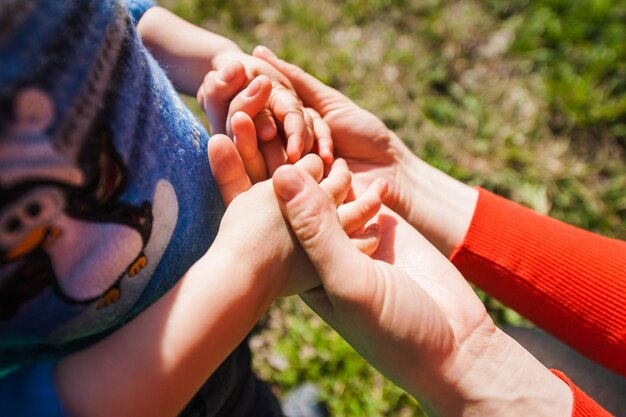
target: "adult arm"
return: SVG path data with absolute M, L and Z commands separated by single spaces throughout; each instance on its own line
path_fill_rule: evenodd
M 481 211 L 477 204 L 479 191 L 452 178 L 417 158 L 393 132 L 389 131 L 379 119 L 360 108 L 347 98 L 335 90 L 324 85 L 297 67 L 279 59 L 266 48 L 258 47 L 254 53 L 278 68 L 287 75 L 306 104 L 316 109 L 332 129 L 336 155 L 346 159 L 354 175 L 354 182 L 367 184 L 377 177 L 386 178 L 390 186 L 385 202 L 417 229 L 447 257 L 464 241 L 469 229 L 475 210 Z M 574 407 L 575 415 L 594 415 L 588 414 L 578 414 L 581 407 L 588 409 L 595 408 L 602 410 L 577 389 L 573 389 L 575 401 Z M 624 303 L 609 309 L 596 299 L 593 308 L 604 312 L 607 321 L 620 320 Z M 561 307 L 555 312 L 562 317 L 572 317 L 563 315 L 579 300 L 568 301 L 552 293 L 545 293 L 550 299 L 543 302 L 555 303 Z M 509 297 L 529 298 L 525 282 L 517 280 L 523 295 L 519 296 L 516 289 L 510 291 Z M 487 264 L 487 271 L 494 272 L 490 276 L 493 280 L 510 279 L 509 275 L 498 275 L 499 269 Z M 490 236 L 482 235 L 494 245 L 498 245 L 499 240 L 498 227 L 494 227 Z M 577 285 L 593 290 L 593 285 L 585 282 L 585 277 L 576 275 Z M 624 244 L 612 240 L 610 245 L 613 251 Z M 570 324 L 569 328 L 577 326 L 579 316 Z M 596 327 L 591 330 L 597 335 L 603 329 Z M 477 279 L 471 271 L 465 278 Z M 546 269 L 542 279 L 550 279 Z M 558 337 L 561 333 L 561 329 L 553 329 Z M 542 326 L 542 317 L 537 317 L 536 321 Z M 502 216 L 503 220 L 512 221 L 510 217 Z M 462 264 L 460 272 L 466 272 Z M 603 415 L 600 410 L 595 415 Z
M 572 408 L 572 393 L 566 384 L 550 372 L 516 342 L 496 328 L 477 297 L 457 270 L 413 228 L 389 210 L 382 211 L 378 221 L 382 239 L 372 259 L 358 252 L 342 230 L 335 211 L 316 183 L 293 167 L 284 165 L 276 171 L 273 181 L 281 208 L 320 276 L 322 287 L 303 294 L 303 298 L 359 352 L 390 379 L 431 406 L 436 416 L 476 416 L 495 415 L 518 416 L 570 416 Z
M 532 321 L 590 358 L 622 375 L 626 375 L 626 256 L 626 242 L 608 238 L 579 229 L 538 213 L 480 189 L 475 211 L 467 235 L 452 254 L 451 259 L 464 276 Z

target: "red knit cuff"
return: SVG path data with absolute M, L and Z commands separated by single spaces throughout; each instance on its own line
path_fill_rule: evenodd
M 572 417 L 610 417 L 613 415 L 605 410 L 586 394 L 575 385 L 572 382 L 566 375 L 559 371 L 551 368 L 551 372 L 565 382 L 570 388 L 573 394 L 573 406 Z

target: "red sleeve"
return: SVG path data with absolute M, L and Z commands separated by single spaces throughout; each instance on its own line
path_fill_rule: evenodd
M 479 197 L 474 216 L 464 242 L 452 253 L 451 260 L 467 279 L 586 356 L 626 377 L 626 242 L 611 239 L 582 230 L 540 214 L 483 190 L 479 188 Z
M 574 417 L 610 417 L 613 415 L 605 410 L 586 394 L 575 385 L 560 371 L 552 369 L 551 371 L 558 377 L 568 384 L 573 394 L 573 410 L 571 416 Z

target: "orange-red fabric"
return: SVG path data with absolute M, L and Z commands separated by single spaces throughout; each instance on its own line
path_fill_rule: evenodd
M 533 211 L 479 188 L 478 203 L 469 229 L 464 241 L 451 255 L 451 260 L 467 279 L 586 356 L 626 377 L 626 242 L 608 238 L 579 229 Z
M 568 384 L 573 393 L 574 400 L 573 405 L 572 417 L 611 417 L 613 415 L 602 408 L 592 399 L 575 385 L 571 381 L 570 379 L 561 372 L 557 370 L 551 369 L 552 372 L 566 383 Z

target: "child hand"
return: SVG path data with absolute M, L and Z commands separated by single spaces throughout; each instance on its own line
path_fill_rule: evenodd
M 208 149 L 209 160 L 219 189 L 227 208 L 214 244 L 229 252 L 242 254 L 253 270 L 261 277 L 272 277 L 277 291 L 275 295 L 285 296 L 302 292 L 319 285 L 317 274 L 290 232 L 281 214 L 275 199 L 271 181 L 264 181 L 253 185 L 245 171 L 243 162 L 234 144 L 227 136 L 217 134 L 210 139 Z M 376 225 L 365 226 L 378 211 L 386 190 L 386 184 L 381 181 L 375 183 L 359 198 L 340 207 L 340 222 L 362 252 L 372 254 L 378 246 L 380 233 Z M 344 201 L 350 187 L 350 174 L 344 160 L 336 160 L 328 175 L 320 184 L 329 199 L 335 206 Z M 318 182 L 322 178 L 323 164 L 316 155 L 307 155 L 295 164 Z
M 246 89 L 231 100 L 231 111 L 245 121 L 240 129 L 239 117 L 233 117 L 233 129 L 237 134 L 234 144 L 228 137 L 219 134 L 212 137 L 208 147 L 209 160 L 222 197 L 228 208 L 223 219 L 217 242 L 240 253 L 254 254 L 258 269 L 271 268 L 278 280 L 283 282 L 283 294 L 292 294 L 311 288 L 319 283 L 316 274 L 300 249 L 294 253 L 295 243 L 279 211 L 269 181 L 263 181 L 253 187 L 251 175 L 246 171 L 244 160 L 255 160 L 261 152 L 253 146 L 251 153 L 241 152 L 243 144 L 256 143 L 256 132 L 251 121 L 260 109 L 259 103 L 267 94 L 268 86 L 267 77 L 261 76 L 251 82 L 261 84 L 254 95 Z M 362 197 L 342 207 L 340 217 L 343 225 L 356 240 L 360 249 L 368 253 L 376 249 L 377 241 L 377 227 L 365 228 L 365 224 L 378 210 L 387 187 L 383 181 L 374 184 Z M 320 184 L 336 207 L 344 201 L 350 188 L 351 176 L 344 160 L 338 160 L 333 164 L 327 178 Z M 322 179 L 324 168 L 321 160 L 316 155 L 307 155 L 296 164 L 306 171 L 318 182 Z M 258 248 L 268 248 L 267 253 Z M 262 175 L 267 176 L 265 170 Z
M 219 70 L 208 73 L 197 94 L 198 101 L 208 117 L 214 133 L 224 133 L 231 135 L 231 118 L 234 112 L 229 107 L 230 100 L 240 89 L 253 80 L 256 75 L 266 75 L 270 80 L 271 92 L 262 109 L 255 114 L 253 121 L 259 137 L 263 142 L 275 142 L 273 146 L 278 144 L 285 148 L 284 155 L 280 157 L 286 161 L 295 162 L 302 156 L 315 148 L 326 164 L 332 164 L 332 142 L 329 129 L 323 127 L 325 122 L 315 113 L 305 110 L 290 82 L 283 74 L 266 62 L 258 58 L 238 52 L 229 52 L 221 54 L 215 61 Z M 282 146 L 282 138 L 279 132 L 283 132 L 286 142 L 286 146 Z

